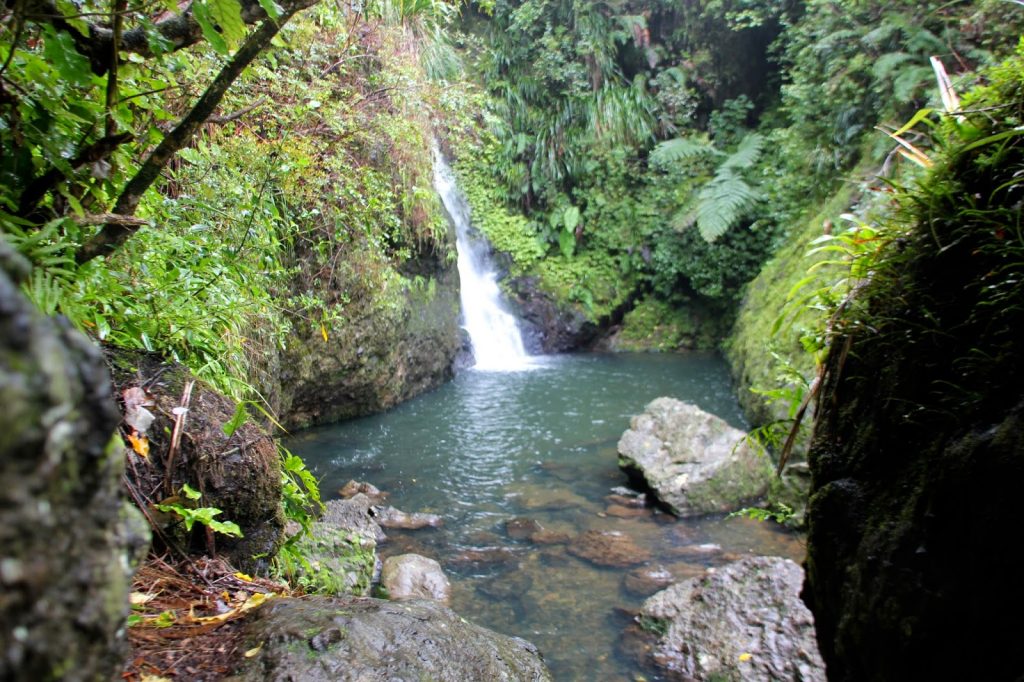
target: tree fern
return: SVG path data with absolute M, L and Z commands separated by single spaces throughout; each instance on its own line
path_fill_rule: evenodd
M 673 228 L 682 229 L 695 223 L 703 239 L 710 243 L 717 239 L 740 220 L 760 198 L 759 192 L 743 178 L 742 173 L 753 166 L 761 155 L 765 141 L 762 135 L 749 132 L 741 141 L 735 150 L 718 165 L 713 178 L 697 192 L 695 205 L 686 205 L 672 218 Z M 705 155 L 726 156 L 723 152 L 716 149 L 705 139 L 690 137 L 671 140 L 658 145 L 651 156 L 652 162 L 663 165 Z
M 651 153 L 650 159 L 653 164 L 664 167 L 685 160 L 708 155 L 716 155 L 721 154 L 703 134 L 693 136 L 676 138 L 659 143 Z
M 714 178 L 701 189 L 697 196 L 698 202 L 696 208 L 696 225 L 703 239 L 708 242 L 713 242 L 738 222 L 760 197 L 759 193 L 734 170 L 723 165 L 719 169 Z

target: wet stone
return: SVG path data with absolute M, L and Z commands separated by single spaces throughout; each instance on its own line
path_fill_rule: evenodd
M 616 504 L 610 504 L 605 510 L 605 515 L 618 518 L 636 518 L 649 516 L 650 512 L 646 509 L 642 507 L 629 507 Z
M 640 494 L 631 496 L 615 493 L 605 496 L 605 501 L 611 504 L 627 507 L 648 507 L 646 498 Z
M 415 554 L 404 554 L 385 558 L 380 579 L 381 584 L 387 591 L 388 597 L 392 599 L 401 599 L 416 598 L 429 599 L 446 604 L 450 602 L 451 594 L 450 584 L 441 567 L 437 561 Z
M 546 529 L 542 529 L 531 534 L 528 539 L 534 544 L 541 545 L 546 545 L 567 544 L 571 538 L 569 534 L 567 533 Z
M 528 539 L 536 533 L 540 532 L 544 529 L 539 522 L 534 519 L 523 517 L 516 517 L 505 522 L 505 529 L 507 534 L 511 539 L 520 540 Z
M 340 496 L 344 499 L 349 499 L 360 493 L 366 495 L 375 504 L 381 504 L 388 497 L 388 493 L 383 492 L 375 486 L 369 483 L 351 480 L 338 490 Z
M 643 566 L 632 570 L 625 574 L 623 581 L 623 586 L 626 591 L 638 596 L 649 596 L 669 586 L 674 580 L 673 574 L 664 566 L 658 565 L 656 566 Z
M 416 530 L 429 527 L 436 528 L 443 525 L 443 518 L 434 514 L 413 512 L 415 513 L 404 512 L 393 507 L 386 506 L 384 507 L 373 507 L 372 512 L 374 518 L 379 525 L 385 528 L 411 530 Z
M 647 562 L 651 557 L 650 552 L 638 546 L 626 535 L 618 531 L 604 531 L 590 530 L 577 537 L 569 544 L 568 551 L 575 556 L 600 566 L 617 567 L 626 567 Z

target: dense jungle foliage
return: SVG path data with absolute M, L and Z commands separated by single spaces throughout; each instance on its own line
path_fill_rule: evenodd
M 1010 53 L 1024 28 L 1024 7 L 1010 0 L 966 2 L 709 0 L 705 2 L 538 0 L 510 1 L 379 0 L 370 2 L 196 0 L 186 6 L 130 0 L 9 0 L 0 14 L 0 217 L 4 237 L 33 264 L 25 292 L 46 313 L 59 313 L 102 344 L 150 351 L 181 362 L 222 392 L 272 414 L 281 407 L 273 388 L 284 348 L 334 340 L 371 318 L 394 328 L 411 308 L 434 298 L 436 283 L 423 261 L 453 261 L 449 230 L 431 188 L 431 140 L 437 135 L 452 152 L 478 226 L 508 258 L 512 277 L 533 277 L 553 300 L 617 331 L 617 348 L 711 347 L 721 341 L 751 282 L 772 254 L 790 254 L 770 286 L 751 287 L 748 300 L 761 300 L 759 316 L 743 321 L 749 345 L 762 355 L 783 302 L 804 284 L 826 290 L 831 282 L 806 283 L 805 244 L 825 232 L 846 228 L 838 216 L 848 210 L 861 221 L 889 209 L 887 184 L 907 166 L 888 130 L 913 150 L 921 135 L 902 126 L 924 107 L 939 107 L 932 56 L 942 62 L 959 90 L 976 82 L 978 69 Z M 790 365 L 803 347 L 820 352 L 820 313 L 789 315 L 779 334 L 778 353 Z M 768 360 L 735 361 L 750 382 L 777 390 Z M 811 371 L 807 360 L 797 360 L 783 384 Z
M 731 317 L 744 289 L 769 255 L 798 236 L 825 202 L 841 204 L 816 222 L 832 221 L 861 195 L 860 177 L 895 173 L 893 143 L 875 127 L 896 128 L 939 95 L 929 58 L 938 57 L 958 82 L 969 81 L 974 70 L 1013 49 L 1024 23 L 1024 10 L 1004 0 L 967 3 L 853 2 L 639 2 L 599 3 L 529 0 L 474 4 L 464 23 L 473 72 L 489 95 L 484 132 L 470 147 L 460 168 L 481 224 L 497 247 L 513 254 L 513 274 L 534 273 L 557 300 L 580 307 L 594 320 L 606 319 L 625 302 L 639 300 L 644 314 L 627 317 L 625 335 L 664 342 L 664 330 L 697 303 L 714 308 L 718 319 Z M 500 202 L 511 209 L 516 218 L 496 208 Z

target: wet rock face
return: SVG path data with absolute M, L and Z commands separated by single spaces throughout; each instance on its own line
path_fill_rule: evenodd
M 431 278 L 435 285 L 428 294 L 409 292 L 399 301 L 382 301 L 385 295 L 377 290 L 367 290 L 363 283 L 346 279 L 345 268 L 336 268 L 334 281 L 323 283 L 322 295 L 329 300 L 352 297 L 345 309 L 346 321 L 329 329 L 329 340 L 325 341 L 319 328 L 307 323 L 297 324 L 279 363 L 275 385 L 268 390 L 278 396 L 283 423 L 289 428 L 328 423 L 382 411 L 437 386 L 453 377 L 455 363 L 464 346 L 459 324 L 458 275 L 454 265 L 421 257 L 416 274 Z M 318 275 L 309 281 L 296 282 L 295 289 L 301 292 L 312 286 Z
M 773 472 L 768 458 L 757 453 L 743 440 L 745 434 L 693 405 L 669 398 L 658 398 L 647 406 L 644 413 L 631 419 L 631 428 L 624 433 L 618 444 L 619 466 L 632 476 L 644 479 L 657 497 L 677 515 L 685 517 L 737 510 L 747 501 L 762 496 L 766 491 Z
M 309 590 L 325 594 L 365 596 L 369 595 L 377 565 L 376 545 L 387 540 L 384 532 L 371 515 L 372 500 L 360 492 L 349 499 L 327 501 L 323 516 L 313 525 L 311 535 L 299 540 L 298 548 L 309 564 L 294 567 L 293 581 L 301 580 L 309 585 Z
M 432 559 L 415 554 L 403 554 L 384 559 L 380 583 L 387 591 L 388 597 L 392 599 L 430 599 L 447 605 L 451 598 L 451 586 L 439 563 Z
M 808 550 L 804 598 L 814 613 L 822 652 L 833 680 L 847 682 L 869 679 L 1018 680 L 1024 667 L 1016 654 L 1024 629 L 1019 618 L 1024 601 L 1016 539 L 1020 537 L 1019 484 L 1024 478 L 1024 401 L 1020 401 L 1020 382 L 1009 388 L 1018 398 L 1000 405 L 977 406 L 975 415 L 938 412 L 928 420 L 929 397 L 935 392 L 910 355 L 897 367 L 868 349 L 870 342 L 854 345 L 842 374 L 857 379 L 826 386 L 810 456 L 813 484 L 808 513 Z M 918 390 L 917 409 L 927 415 L 918 424 L 886 409 L 897 400 L 880 396 L 899 395 L 895 386 L 905 395 Z M 948 355 L 935 362 L 948 365 Z
M 546 294 L 538 289 L 538 280 L 534 277 L 520 277 L 511 281 L 512 303 L 521 322 L 524 340 L 524 344 L 531 353 L 555 353 L 581 349 L 590 346 L 597 338 L 599 329 L 576 310 L 563 310 Z
M 119 481 L 125 461 L 122 448 L 111 440 L 119 419 L 100 353 L 85 338 L 58 320 L 42 317 L 22 295 L 8 274 L 18 263 L 0 239 L 0 437 L 0 680 L 108 680 L 116 678 L 125 651 L 122 631 L 127 613 L 130 576 L 148 543 L 148 529 L 138 513 L 121 499 Z
M 576 538 L 568 545 L 568 551 L 573 555 L 600 566 L 617 567 L 621 568 L 643 563 L 651 559 L 651 555 L 649 551 L 638 546 L 629 537 L 618 531 L 605 531 L 589 530 Z
M 812 615 L 800 600 L 799 594 L 804 573 L 794 562 L 780 558 L 756 557 L 745 559 L 708 572 L 704 576 L 677 583 L 649 598 L 642 607 L 638 621 L 650 631 L 658 632 L 660 636 L 650 655 L 654 663 L 676 678 L 705 680 L 712 679 L 756 681 L 799 680 L 806 682 L 826 682 L 825 668 L 817 649 Z
M 535 646 L 524 640 L 501 635 L 467 622 L 437 602 L 418 600 L 393 602 L 371 599 L 346 600 L 316 597 L 300 599 L 275 599 L 256 610 L 244 629 L 244 643 L 240 651 L 261 647 L 253 657 L 239 660 L 233 682 L 273 682 L 291 680 L 310 682 L 381 680 L 434 680 L 438 682 L 463 682 L 470 680 L 541 682 L 552 679 Z

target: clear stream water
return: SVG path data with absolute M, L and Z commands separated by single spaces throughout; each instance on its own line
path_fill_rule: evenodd
M 713 354 L 665 355 L 587 354 L 536 358 L 532 370 L 517 372 L 468 371 L 442 387 L 383 414 L 299 433 L 286 444 L 309 463 L 319 478 L 326 498 L 351 479 L 368 481 L 391 493 L 391 504 L 406 511 L 429 511 L 445 517 L 443 528 L 404 532 L 388 530 L 389 541 L 380 548 L 384 556 L 412 551 L 440 560 L 453 583 L 452 608 L 467 619 L 501 632 L 523 637 L 538 645 L 557 680 L 613 680 L 658 679 L 655 672 L 641 669 L 620 644 L 621 634 L 644 597 L 629 593 L 622 584 L 627 569 L 600 568 L 568 554 L 564 545 L 539 546 L 509 538 L 504 523 L 515 516 L 536 519 L 546 528 L 574 535 L 592 529 L 621 531 L 655 555 L 651 563 L 664 565 L 679 579 L 693 576 L 732 555 L 763 554 L 802 558 L 801 540 L 768 524 L 717 517 L 688 521 L 650 510 L 637 518 L 618 518 L 607 513 L 610 488 L 628 483 L 617 466 L 616 442 L 631 418 L 655 397 L 667 395 L 690 401 L 738 426 L 743 425 L 723 361 Z M 458 556 L 468 549 L 507 547 L 512 558 L 496 563 L 468 562 Z

